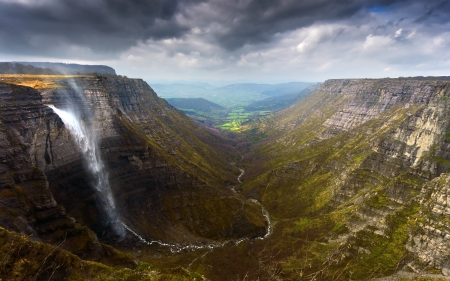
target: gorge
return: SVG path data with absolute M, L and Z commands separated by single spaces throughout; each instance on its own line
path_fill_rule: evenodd
M 450 79 L 442 77 L 383 79 L 355 79 L 327 80 L 304 99 L 279 112 L 243 125 L 242 133 L 225 136 L 198 124 L 160 98 L 145 81 L 117 76 L 5 75 L 0 82 L 0 277 L 6 280 L 169 280 L 189 280 L 205 278 L 211 280 L 369 280 L 377 278 L 446 278 L 450 273 L 450 212 L 447 205 L 447 193 L 450 171 Z

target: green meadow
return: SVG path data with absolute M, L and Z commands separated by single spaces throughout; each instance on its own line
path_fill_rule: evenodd
M 242 107 L 238 107 L 231 110 L 226 118 L 226 122 L 219 126 L 220 129 L 225 130 L 237 131 L 240 130 L 241 124 L 250 120 L 250 117 L 254 115 L 254 113 L 250 112 L 245 112 L 245 109 Z

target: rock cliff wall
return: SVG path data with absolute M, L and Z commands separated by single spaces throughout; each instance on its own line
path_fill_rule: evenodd
M 387 79 L 327 80 L 315 93 L 299 103 L 279 113 L 257 128 L 268 137 L 256 146 L 255 154 L 266 159 L 265 164 L 268 170 L 253 179 L 249 179 L 243 189 L 248 196 L 260 198 L 271 214 L 283 221 L 277 239 L 304 244 L 294 253 L 279 244 L 272 248 L 284 251 L 290 257 L 282 260 L 282 267 L 289 278 L 300 272 L 306 279 L 321 278 L 364 279 L 384 276 L 399 272 L 414 272 L 449 274 L 449 261 L 446 254 L 450 248 L 446 244 L 448 232 L 446 208 L 446 182 L 450 167 L 448 131 L 450 124 L 450 82 L 444 79 L 412 79 Z
M 100 244 L 95 234 L 86 227 L 77 223 L 73 217 L 67 215 L 66 210 L 62 205 L 57 203 L 49 187 L 48 179 L 42 169 L 33 164 L 32 153 L 35 141 L 39 131 L 49 128 L 49 123 L 55 120 L 50 109 L 43 105 L 40 93 L 30 88 L 4 84 L 0 84 L 0 155 L 1 159 L 0 170 L 0 199 L 1 209 L 0 222 L 1 226 L 44 242 L 55 244 L 65 240 L 63 248 L 76 254 L 85 259 L 94 260 L 104 259 L 104 262 L 108 263 L 107 252 L 104 245 Z M 115 256 L 114 251 L 110 250 L 108 255 Z M 48 148 L 44 155 L 48 157 Z
M 260 207 L 241 198 L 230 190 L 230 185 L 235 184 L 237 171 L 228 163 L 227 155 L 213 148 L 202 140 L 207 139 L 214 141 L 215 137 L 211 135 L 157 96 L 146 83 L 138 79 L 91 77 L 58 79 L 54 87 L 37 90 L 0 82 L 0 115 L 1 185 L 2 203 L 8 208 L 2 208 L 1 226 L 26 234 L 33 234 L 36 238 L 51 242 L 63 239 L 67 229 L 84 233 L 83 239 L 74 239 L 74 244 L 88 241 L 97 245 L 100 252 L 102 247 L 93 231 L 105 242 L 112 243 L 118 239 L 111 234 L 96 193 L 93 188 L 79 149 L 62 121 L 46 104 L 52 104 L 61 109 L 80 108 L 84 122 L 93 122 L 94 131 L 99 137 L 102 157 L 108 170 L 113 192 L 120 215 L 125 223 L 146 239 L 175 243 L 199 243 L 245 237 L 255 237 L 264 235 L 266 226 Z M 138 243 L 138 239 L 129 233 L 123 243 Z M 73 252 L 80 255 L 85 254 L 87 246 L 84 248 Z M 86 99 L 82 106 L 73 107 L 81 99 Z M 101 253 L 97 253 L 96 259 L 101 258 Z

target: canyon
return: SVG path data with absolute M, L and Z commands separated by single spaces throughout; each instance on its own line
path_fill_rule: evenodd
M 2 167 L 1 173 L 2 205 L 1 226 L 43 242 L 57 244 L 64 240 L 61 248 L 70 251 L 82 259 L 102 261 L 107 264 L 133 264 L 134 260 L 106 245 L 128 248 L 142 245 L 142 240 L 159 241 L 175 245 L 204 245 L 245 238 L 257 238 L 265 235 L 267 224 L 260 206 L 236 195 L 231 189 L 240 171 L 229 164 L 229 156 L 204 142 L 214 143 L 217 137 L 204 130 L 158 97 L 146 83 L 138 79 L 95 77 L 47 78 L 48 85 L 39 91 L 14 84 L 16 80 L 0 84 L 1 93 Z M 103 205 L 101 196 L 92 185 L 93 179 L 75 139 L 59 116 L 51 109 L 50 104 L 58 109 L 75 110 L 98 136 L 100 153 L 108 172 L 111 190 L 115 200 L 116 210 L 121 219 L 132 231 L 122 237 L 113 228 Z
M 6 280 L 44 279 L 141 280 L 189 280 L 205 278 L 212 280 L 369 280 L 379 278 L 447 278 L 450 274 L 450 212 L 447 198 L 450 172 L 450 79 L 429 77 L 386 79 L 353 79 L 327 80 L 302 100 L 281 111 L 245 124 L 241 133 L 224 136 L 198 124 L 160 98 L 145 81 L 117 76 L 5 75 L 0 82 L 0 276 Z M 114 199 L 114 216 L 93 184 L 96 176 L 90 169 L 76 138 L 58 111 L 74 113 L 96 138 L 96 146 L 107 175 L 111 195 Z

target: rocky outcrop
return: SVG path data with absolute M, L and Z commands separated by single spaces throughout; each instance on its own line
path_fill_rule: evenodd
M 447 178 L 450 167 L 448 131 L 450 124 L 450 82 L 444 79 L 382 79 L 328 80 L 313 94 L 301 102 L 279 113 L 258 129 L 269 137 L 259 144 L 257 152 L 259 157 L 266 157 L 267 172 L 242 187 L 248 196 L 258 196 L 273 215 L 291 222 L 282 224 L 279 232 L 288 233 L 278 238 L 295 243 L 301 241 L 307 245 L 282 262 L 297 264 L 284 267 L 285 272 L 300 272 L 310 278 L 332 279 L 339 275 L 343 279 L 363 279 L 385 276 L 401 270 L 434 273 L 436 269 L 447 276 L 449 267 L 447 238 L 446 205 L 446 183 L 437 184 Z M 304 258 L 318 254 L 315 249 L 325 246 L 328 256 L 322 259 Z M 311 243 L 311 236 L 316 237 L 317 241 Z M 302 265 L 315 264 L 309 268 Z
M 33 204 L 34 200 L 39 200 L 39 207 L 25 209 L 14 199 L 5 199 L 5 204 L 27 211 L 6 215 L 2 226 L 25 233 L 36 232 L 41 240 L 48 236 L 50 241 L 62 239 L 69 228 L 84 233 L 85 239 L 75 239 L 74 244 L 89 240 L 99 244 L 91 228 L 104 242 L 113 243 L 119 238 L 111 234 L 97 194 L 91 184 L 91 175 L 87 172 L 79 149 L 62 121 L 46 104 L 52 104 L 61 109 L 78 108 L 86 123 L 92 122 L 93 132 L 99 136 L 102 157 L 108 170 L 113 192 L 120 215 L 125 223 L 144 238 L 150 241 L 155 239 L 173 243 L 201 243 L 212 240 L 219 241 L 244 237 L 259 237 L 265 234 L 266 223 L 259 206 L 245 201 L 232 192 L 229 186 L 236 182 L 235 172 L 224 153 L 212 148 L 201 139 L 213 140 L 214 138 L 156 95 L 146 83 L 138 79 L 87 77 L 72 80 L 64 79 L 55 82 L 59 87 L 36 91 L 26 87 L 2 84 L 0 118 L 2 122 L 1 149 L 6 160 L 2 162 L 2 180 L 9 185 L 4 198 L 15 192 L 22 194 Z M 122 243 L 137 243 L 138 239 L 130 233 Z M 18 183 L 19 179 L 26 182 L 26 188 Z M 27 188 L 39 184 L 41 189 Z
M 396 105 L 401 104 L 401 106 L 413 106 L 427 105 L 434 96 L 440 94 L 439 90 L 446 91 L 440 87 L 445 87 L 445 82 L 439 81 L 429 81 L 398 79 L 384 79 L 378 80 L 364 79 L 358 80 L 327 80 L 323 85 L 321 90 L 332 95 L 341 95 L 345 97 L 346 101 L 339 111 L 325 121 L 324 126 L 329 127 L 321 137 L 324 138 L 332 136 L 340 132 L 349 130 L 360 124 L 376 117 Z
M 0 205 L 0 225 L 6 228 L 31 237 L 35 239 L 49 243 L 62 243 L 61 247 L 70 251 L 85 259 L 98 260 L 104 258 L 105 263 L 113 261 L 106 257 L 107 252 L 110 257 L 116 256 L 115 251 L 107 251 L 99 242 L 95 234 L 87 228 L 77 223 L 73 217 L 67 215 L 65 208 L 56 202 L 50 189 L 47 177 L 42 169 L 34 165 L 31 157 L 34 143 L 39 130 L 47 128 L 53 114 L 42 102 L 42 98 L 38 92 L 30 88 L 22 87 L 17 87 L 13 85 L 0 84 Z M 50 157 L 47 149 L 44 157 Z
M 367 252 L 367 257 L 374 256 L 372 247 L 362 246 L 377 240 L 392 241 L 393 237 L 409 237 L 405 234 L 410 232 L 409 244 L 404 240 L 394 241 L 404 254 L 396 257 L 399 263 L 397 270 L 414 270 L 428 267 L 442 270 L 443 274 L 448 275 L 447 246 L 440 244 L 445 241 L 445 233 L 441 231 L 442 223 L 422 214 L 438 210 L 438 198 L 445 190 L 432 188 L 431 202 L 424 204 L 423 194 L 430 194 L 430 187 L 434 185 L 427 182 L 450 171 L 447 163 L 449 159 L 449 149 L 446 135 L 450 122 L 448 97 L 450 96 L 450 85 L 447 81 L 397 80 L 393 83 L 390 79 L 377 81 L 348 84 L 350 88 L 344 87 L 341 93 L 350 94 L 353 98 L 352 89 L 360 96 L 361 102 L 352 101 L 353 109 L 345 107 L 349 115 L 345 118 L 342 110 L 324 123 L 331 128 L 321 136 L 332 137 L 340 132 L 351 130 L 368 135 L 369 131 L 362 130 L 368 121 L 388 116 L 389 108 L 403 108 L 410 113 L 403 115 L 403 121 L 394 126 L 387 121 L 382 127 L 388 128 L 387 134 L 379 137 L 378 141 L 370 143 L 368 147 L 371 151 L 365 160 L 353 170 L 349 170 L 350 174 L 335 192 L 333 204 L 337 209 L 354 204 L 357 208 L 346 224 L 351 234 L 344 244 L 354 251 L 347 252 L 349 258 L 355 258 L 362 249 Z M 414 265 L 413 259 L 408 252 L 421 260 L 423 267 Z M 372 96 L 374 92 L 378 94 L 374 105 L 368 106 L 372 101 L 366 95 Z M 372 91 L 364 90 L 370 87 L 377 89 Z M 416 207 L 418 200 L 423 203 Z M 375 235 L 369 240 L 367 236 Z
M 444 174 L 439 177 L 424 185 L 421 192 L 419 201 L 422 208 L 420 212 L 416 214 L 416 219 L 417 223 L 411 231 L 408 242 L 406 245 L 407 250 L 417 257 L 414 267 L 421 270 L 428 268 L 432 268 L 440 270 L 444 276 L 450 276 L 450 249 L 448 246 L 450 239 L 450 207 L 448 203 L 448 198 L 450 178 L 450 174 Z

